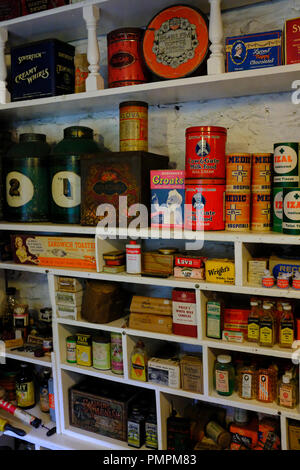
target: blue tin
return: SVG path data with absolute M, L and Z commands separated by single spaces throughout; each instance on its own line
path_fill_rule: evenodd
M 11 93 L 12 101 L 24 100 L 74 93 L 75 75 L 74 58 L 75 52 L 75 48 L 67 43 L 54 39 L 46 40 L 15 47 L 11 49 Z
M 279 30 L 272 31 L 226 38 L 226 71 L 229 72 L 277 66 L 282 64 L 282 32 Z

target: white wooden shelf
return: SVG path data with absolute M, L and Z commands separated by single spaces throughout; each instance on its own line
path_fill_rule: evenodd
M 226 342 L 222 340 L 211 340 L 208 338 L 206 338 L 201 342 L 211 348 L 225 349 L 231 351 L 242 352 L 252 354 L 274 357 L 290 359 L 295 351 L 289 348 L 281 348 L 277 345 L 269 348 L 261 347 L 257 344 L 245 341 L 242 343 Z
M 194 77 L 150 83 L 90 92 L 16 102 L 0 105 L 1 119 L 14 124 L 16 120 L 22 121 L 69 115 L 75 116 L 114 109 L 117 110 L 120 102 L 128 100 L 145 100 L 149 105 L 170 104 L 192 101 L 197 101 L 271 93 L 290 92 L 292 81 L 299 79 L 300 64 L 292 64 L 263 69 L 259 69 L 206 76 Z M 184 128 L 182 132 L 184 137 Z
M 47 356 L 43 356 L 42 358 L 35 357 L 33 353 L 26 352 L 12 351 L 8 349 L 5 354 L 5 358 L 12 359 L 24 362 L 26 362 L 38 365 L 45 367 L 51 368 L 52 366 L 51 358 Z

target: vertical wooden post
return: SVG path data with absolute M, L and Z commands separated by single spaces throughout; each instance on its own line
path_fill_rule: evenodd
M 104 82 L 103 77 L 99 74 L 100 64 L 99 66 L 100 58 L 100 54 L 96 31 L 98 22 L 100 17 L 99 7 L 94 6 L 87 6 L 83 8 L 83 16 L 86 23 L 88 34 L 88 38 L 87 57 L 89 64 L 89 75 L 86 80 L 86 92 L 93 91 L 104 89 Z
M 5 47 L 8 37 L 8 33 L 6 29 L 2 28 L 0 28 L 0 103 L 2 104 L 9 103 L 11 100 L 10 94 L 7 89 L 7 84 L 6 80 L 7 76 L 7 71 L 5 59 Z
M 221 11 L 221 0 L 209 0 L 210 4 L 210 15 L 209 32 L 209 36 L 211 43 L 210 49 L 211 53 L 207 63 L 207 71 L 208 75 L 219 74 L 225 72 L 225 61 L 223 39 L 224 39 L 222 18 Z

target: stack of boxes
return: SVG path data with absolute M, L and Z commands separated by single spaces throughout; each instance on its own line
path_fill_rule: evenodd
M 172 334 L 172 301 L 167 299 L 138 296 L 133 296 L 130 307 L 129 328 L 148 331 L 168 334 Z
M 81 310 L 83 294 L 83 285 L 79 279 L 73 278 L 57 276 L 55 279 L 55 287 L 56 293 L 55 297 L 57 310 L 57 316 L 62 318 L 66 318 L 74 320 L 78 320 L 81 314 Z

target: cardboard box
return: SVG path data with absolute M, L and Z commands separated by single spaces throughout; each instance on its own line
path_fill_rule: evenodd
M 148 360 L 148 382 L 172 388 L 179 389 L 181 384 L 180 377 L 180 362 L 176 360 L 168 359 L 163 359 L 154 357 Z
M 293 424 L 289 424 L 288 426 L 289 438 L 289 450 L 300 450 L 300 425 Z
M 271 256 L 269 260 L 269 269 L 272 275 L 277 279 L 279 272 L 282 273 L 293 273 L 297 271 L 300 271 L 300 259 L 298 260 L 287 259 L 281 258 L 275 256 Z
M 181 376 L 182 388 L 183 390 L 198 393 L 203 394 L 203 371 L 202 360 L 200 357 L 192 356 L 187 355 L 182 358 L 180 362 L 181 372 Z
M 223 330 L 222 335 L 222 340 L 229 342 L 235 342 L 242 343 L 244 340 L 244 333 L 239 331 L 237 331 Z
M 151 314 L 153 315 L 172 316 L 172 300 L 161 298 L 148 297 L 138 296 L 133 296 L 130 307 L 130 312 Z
M 247 332 L 248 328 L 248 319 L 250 312 L 250 310 L 246 309 L 239 309 L 233 308 L 231 309 L 225 308 L 224 313 L 224 330 L 227 330 L 237 332 Z
M 285 22 L 284 35 L 284 54 L 285 64 L 300 63 L 300 18 L 293 18 L 295 19 L 290 19 Z
M 63 305 L 76 307 L 74 306 L 81 306 L 82 302 L 83 295 L 83 291 L 77 292 L 78 293 L 68 292 L 63 292 L 57 291 L 55 295 L 56 303 L 56 304 L 60 306 Z
M 175 267 L 174 268 L 174 277 L 180 278 L 184 278 L 201 280 L 205 280 L 205 269 L 203 265 L 203 267 L 198 269 L 199 268 L 181 267 L 177 266 Z
M 74 268 L 80 268 L 92 270 L 96 270 L 95 247 L 95 238 L 58 237 L 27 235 L 16 234 L 11 236 L 11 240 L 14 262 L 18 264 L 25 264 L 45 266 L 67 267 Z
M 206 281 L 209 282 L 227 284 L 235 284 L 235 265 L 233 260 L 223 259 L 208 259 L 205 264 L 205 271 Z
M 55 276 L 55 288 L 57 291 L 66 292 L 78 292 L 83 290 L 83 285 L 81 281 L 75 278 L 69 277 L 59 276 Z
M 129 317 L 129 328 L 140 330 L 149 331 L 160 333 L 168 334 L 172 334 L 172 317 L 168 316 L 155 315 L 147 314 L 135 313 L 131 313 Z
M 231 37 L 226 38 L 226 72 L 231 72 L 236 71 L 247 70 L 277 66 L 282 64 L 282 33 L 279 29 L 274 31 L 264 32 Z
M 261 287 L 262 281 L 262 276 L 264 275 L 264 271 L 269 268 L 268 267 L 268 259 L 264 258 L 256 258 L 258 259 L 253 259 L 248 261 L 248 284 L 253 285 Z
M 57 316 L 60 318 L 64 318 L 68 319 L 77 320 L 80 318 L 81 314 L 81 306 L 60 305 L 57 305 Z
M 162 254 L 156 251 L 151 252 L 146 252 L 142 253 L 142 272 L 150 274 L 155 273 L 166 275 L 173 275 L 174 258 L 173 254 L 168 255 Z

